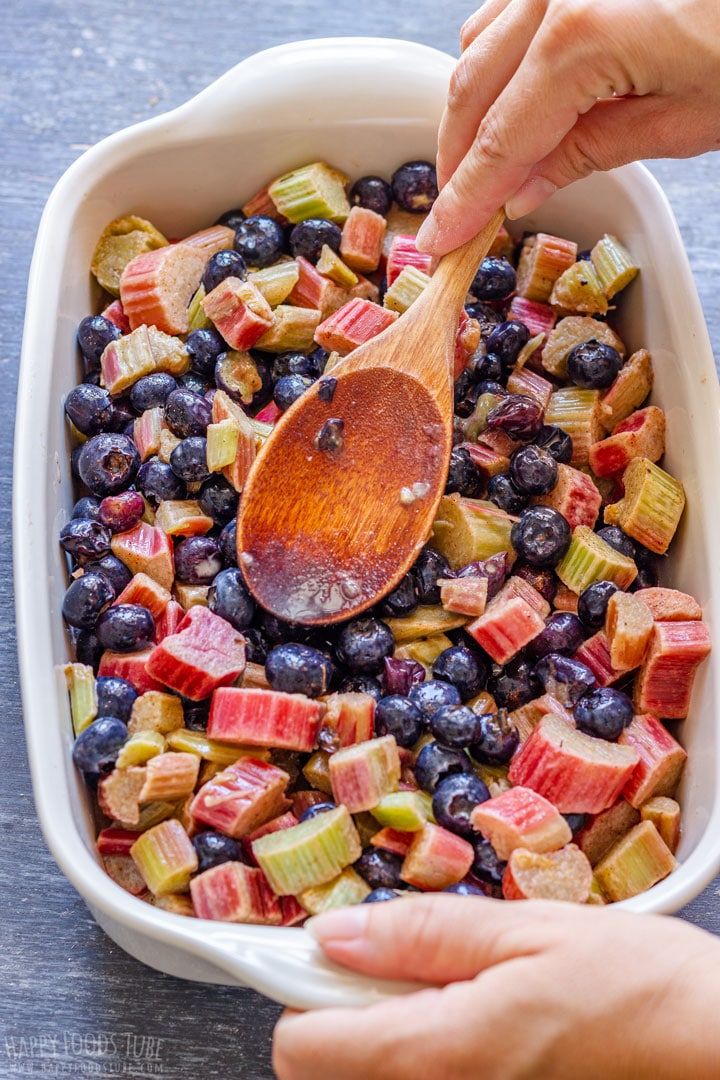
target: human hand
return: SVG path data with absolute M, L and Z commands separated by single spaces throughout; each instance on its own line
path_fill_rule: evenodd
M 437 894 L 340 909 L 313 920 L 310 927 L 329 958 L 370 976 L 421 980 L 437 987 L 358 1009 L 331 1009 L 283 1016 L 275 1029 L 274 1064 L 278 1080 L 456 1080 L 640 1080 L 717 1080 L 720 1043 L 716 1018 L 720 993 L 720 945 L 713 937 L 679 920 L 554 902 L 507 902 Z
M 556 190 L 596 170 L 605 170 L 639 158 L 685 157 L 720 148 L 720 3 L 716 0 L 488 0 L 461 28 L 462 54 L 454 71 L 439 134 L 438 179 L 442 191 L 418 236 L 418 246 L 439 256 L 476 234 L 498 207 L 504 205 L 511 219 L 532 211 Z

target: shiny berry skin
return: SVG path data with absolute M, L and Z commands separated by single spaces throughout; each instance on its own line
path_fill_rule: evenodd
M 546 620 L 545 627 L 531 642 L 528 647 L 529 651 L 537 660 L 550 653 L 562 653 L 569 656 L 575 653 L 585 639 L 585 629 L 580 619 L 574 614 L 570 612 L 559 611 L 550 615 Z
M 449 563 L 442 555 L 433 548 L 424 547 L 418 556 L 410 571 L 413 578 L 419 603 L 425 605 L 431 605 L 440 603 L 440 589 L 437 583 L 437 579 L 451 576 Z
M 526 563 L 516 562 L 513 567 L 513 576 L 518 576 L 533 586 L 544 598 L 549 603 L 553 603 L 557 590 L 558 581 L 552 569 L 532 566 Z
M 455 884 L 448 886 L 441 891 L 443 892 L 457 895 L 468 896 L 484 896 L 486 895 L 481 888 L 465 881 L 462 881 Z
M 114 433 L 103 433 L 90 438 L 80 449 L 78 460 L 78 469 L 81 480 L 92 493 L 101 498 L 118 492 L 128 487 L 134 479 L 140 466 L 140 455 L 133 441 L 126 435 Z
M 487 414 L 487 426 L 492 429 L 500 429 L 513 439 L 524 440 L 529 440 L 535 437 L 542 427 L 543 410 L 539 403 L 524 395 L 518 394 L 509 394 Z
M 170 429 L 178 438 L 183 439 L 192 436 L 204 436 L 212 418 L 211 405 L 204 396 L 200 395 L 185 387 L 180 387 L 168 396 L 165 405 L 165 421 Z
M 321 218 L 313 218 L 304 220 L 293 227 L 289 237 L 290 249 L 294 258 L 301 256 L 314 265 L 320 257 L 323 245 L 328 245 L 335 253 L 339 252 L 342 235 L 342 229 L 332 221 Z
M 442 706 L 433 713 L 430 722 L 430 730 L 437 742 L 452 749 L 467 749 L 480 736 L 480 716 L 474 712 L 469 706 L 460 704 Z
M 473 562 L 463 567 L 455 573 L 456 577 L 461 579 L 465 577 L 484 577 L 488 583 L 488 599 L 494 597 L 501 587 L 507 576 L 509 568 L 507 555 L 504 551 L 486 559 Z
M 408 696 L 420 711 L 425 722 L 429 723 L 435 712 L 444 706 L 461 704 L 461 695 L 456 686 L 438 679 L 433 679 L 422 682 L 410 689 Z
M 178 476 L 184 481 L 189 483 L 206 481 L 210 476 L 210 472 L 207 466 L 207 439 L 203 436 L 191 436 L 181 440 L 172 451 L 169 458 L 169 463 L 173 471 Z
M 406 616 L 412 613 L 418 606 L 413 577 L 408 573 L 400 581 L 391 592 L 384 597 L 378 607 L 379 613 L 384 617 L 393 618 Z
M 391 208 L 392 202 L 392 189 L 386 181 L 376 175 L 369 175 L 360 178 L 354 183 L 349 192 L 349 199 L 350 203 L 373 211 L 381 216 L 385 216 Z
M 503 876 L 507 863 L 500 860 L 490 842 L 478 835 L 473 841 L 475 856 L 471 871 L 476 878 L 491 885 L 501 885 Z
M 558 463 L 569 464 L 572 458 L 573 450 L 572 437 L 555 425 L 543 425 L 533 440 L 534 445 L 546 450 Z
M 285 643 L 276 646 L 269 652 L 265 664 L 265 673 L 272 690 L 288 693 L 301 693 L 312 699 L 327 693 L 334 674 L 334 667 L 328 656 L 311 646 L 297 643 Z
M 314 380 L 320 377 L 324 366 L 314 354 L 307 355 L 299 352 L 288 352 L 276 356 L 272 364 L 271 375 L 273 384 L 277 383 L 279 379 L 292 375 L 299 375 Z
M 234 230 L 246 220 L 246 216 L 241 208 L 231 208 L 220 216 L 214 223 L 216 225 L 222 225 Z
M 486 686 L 488 691 L 494 698 L 498 707 L 511 711 L 522 706 L 540 694 L 540 683 L 534 675 L 532 665 L 520 654 L 507 663 L 502 669 L 494 670 L 488 678 Z
M 571 829 L 573 836 L 577 835 L 584 827 L 587 821 L 588 815 L 585 813 L 570 813 L 562 815 Z
M 336 809 L 336 804 L 330 801 L 326 802 L 316 803 L 310 806 L 302 813 L 298 819 L 298 823 L 309 820 L 322 814 Z
M 245 646 L 246 658 L 248 662 L 264 665 L 267 655 L 270 650 L 271 646 L 261 629 L 257 627 L 250 627 L 242 631 L 245 639 Z
M 198 502 L 202 511 L 218 525 L 223 526 L 236 516 L 239 499 L 239 494 L 235 489 L 222 475 L 214 474 L 204 481 L 197 495 Z
M 471 756 L 481 763 L 491 765 L 503 765 L 508 763 L 517 749 L 519 742 L 519 734 L 516 728 L 508 719 L 507 709 L 500 709 L 497 714 L 487 713 L 479 716 L 479 735 L 470 748 Z
M 72 755 L 75 764 L 90 780 L 96 780 L 113 769 L 120 750 L 128 738 L 128 727 L 118 718 L 107 716 L 95 720 L 80 733 L 74 743 Z
M 370 617 L 365 617 L 348 622 L 339 633 L 336 644 L 336 654 L 339 662 L 353 673 L 378 675 L 382 670 L 385 657 L 391 656 L 395 646 L 395 640 L 392 632 L 388 626 L 380 620 Z
M 517 554 L 528 563 L 534 566 L 553 567 L 559 563 L 569 548 L 572 536 L 570 527 L 566 519 L 554 508 L 542 506 L 532 506 L 521 512 L 519 521 L 513 524 L 511 532 L 511 542 Z
M 108 392 L 100 387 L 86 383 L 81 383 L 70 391 L 65 400 L 64 406 L 66 414 L 78 430 L 88 436 L 96 435 L 105 430 L 109 430 L 112 424 L 114 408 L 112 400 Z
M 432 809 L 438 825 L 464 838 L 471 839 L 477 835 L 471 824 L 471 815 L 474 808 L 490 798 L 490 793 L 485 783 L 472 773 L 459 773 L 445 777 L 436 785 L 432 800 Z
M 93 366 L 99 366 L 102 354 L 109 343 L 118 339 L 121 335 L 120 329 L 102 315 L 84 317 L 78 326 L 77 337 L 78 344 L 85 359 Z
M 104 650 L 91 630 L 82 630 L 78 632 L 75 644 L 76 659 L 78 663 L 86 664 L 97 674 L 99 666 Z
M 203 831 L 195 835 L 192 839 L 192 844 L 198 858 L 198 874 L 227 862 L 235 861 L 247 863 L 242 847 L 236 840 L 222 833 L 210 831 Z
M 426 161 L 419 160 L 405 163 L 394 172 L 391 178 L 391 185 L 393 197 L 400 208 L 413 213 L 423 213 L 430 210 L 438 194 L 436 171 L 435 166 Z
M 463 419 L 470 417 L 474 412 L 480 392 L 477 380 L 470 369 L 466 367 L 455 381 L 453 391 L 453 405 L 455 417 Z
M 446 495 L 457 491 L 462 497 L 475 498 L 480 497 L 485 487 L 483 476 L 473 461 L 468 450 L 463 447 L 455 447 L 451 452 L 449 466 L 449 471 L 445 488 Z
M 516 273 L 514 268 L 504 257 L 488 256 L 481 263 L 470 287 L 469 292 L 480 301 L 494 301 L 503 299 L 514 291 L 516 283 Z
M 161 501 L 168 500 L 183 500 L 186 496 L 186 484 L 173 470 L 170 465 L 163 462 L 157 457 L 152 457 L 142 464 L 137 475 L 137 486 L 152 507 L 156 509 Z
M 622 359 L 618 351 L 611 346 L 592 339 L 574 347 L 567 356 L 567 369 L 570 380 L 579 387 L 587 389 L 603 389 L 610 386 L 622 367 Z
M 390 657 L 386 657 L 383 663 L 384 667 L 382 675 L 382 687 L 384 696 L 396 695 L 405 696 L 413 686 L 425 680 L 425 669 L 423 665 L 413 660 Z
M 203 376 L 192 370 L 188 370 L 178 378 L 178 388 L 184 389 L 190 391 L 194 394 L 212 401 L 206 395 L 212 391 L 211 382 L 212 375 L 210 378 Z
M 528 506 L 528 495 L 519 491 L 513 483 L 509 473 L 498 473 L 488 479 L 486 497 L 500 509 L 512 515 L 517 515 Z
M 350 676 L 342 680 L 337 687 L 337 691 L 343 693 L 364 693 L 374 698 L 377 703 L 383 698 L 383 691 L 379 682 L 374 676 L 359 674 L 358 675 Z
M 577 613 L 584 626 L 590 631 L 595 631 L 601 629 L 605 623 L 608 603 L 611 596 L 620 590 L 614 582 L 607 580 L 602 580 L 593 583 L 584 590 L 579 596 Z
M 634 560 L 638 558 L 638 551 L 635 543 L 619 526 L 605 526 L 597 531 L 597 535 L 614 549 L 623 555 Z
M 306 376 L 296 375 L 288 375 L 280 378 L 275 385 L 273 392 L 273 400 L 281 411 L 286 411 L 315 381 Z
M 85 572 L 94 571 L 102 574 L 110 584 L 117 597 L 129 583 L 133 575 L 129 569 L 122 561 L 112 554 L 106 554 L 101 558 L 85 564 Z
M 130 720 L 133 704 L 138 696 L 137 690 L 128 681 L 116 676 L 98 676 L 95 684 L 97 703 L 97 716 L 113 716 L 126 723 Z
M 136 491 L 125 491 L 117 494 L 105 497 L 100 504 L 98 518 L 101 523 L 113 533 L 128 531 L 137 525 L 145 513 L 145 503 L 141 494 Z
M 574 658 L 555 653 L 546 655 L 535 665 L 534 674 L 541 683 L 545 692 L 552 695 L 565 706 L 573 706 L 583 695 L 596 686 L 596 679 L 590 668 Z
M 247 279 L 247 268 L 244 257 L 233 249 L 224 249 L 212 254 L 206 263 L 202 277 L 201 282 L 206 294 L 210 292 L 229 276 L 243 280 Z
M 556 461 L 550 453 L 537 446 L 532 444 L 518 448 L 510 455 L 510 477 L 514 485 L 518 490 L 527 495 L 540 495 L 549 493 L 556 485 L 558 477 L 558 466 Z
M 137 652 L 147 647 L 152 643 L 155 630 L 155 621 L 149 610 L 140 604 L 114 604 L 100 615 L 95 626 L 96 636 L 104 648 L 117 652 Z
M 498 324 L 491 332 L 486 339 L 486 349 L 488 353 L 492 353 L 498 356 L 501 362 L 506 369 L 514 365 L 521 350 L 530 338 L 530 332 L 524 324 L 516 320 L 508 320 Z
M 457 774 L 466 773 L 472 773 L 472 765 L 467 755 L 462 751 L 454 750 L 443 746 L 433 741 L 426 744 L 419 753 L 415 765 L 415 777 L 421 788 L 429 794 L 433 794 L 438 784 L 448 777 Z
M 376 705 L 374 722 L 375 726 L 375 732 L 378 736 L 393 735 L 398 745 L 409 749 L 413 747 L 425 730 L 425 722 L 419 709 L 405 696 L 397 694 L 392 694 L 382 698 Z
M 237 520 L 233 517 L 223 528 L 218 539 L 219 547 L 224 567 L 228 568 L 237 566 Z
M 209 536 L 189 536 L 178 543 L 175 548 L 175 562 L 176 576 L 181 582 L 193 585 L 210 585 L 215 577 L 223 568 L 222 559 L 217 541 Z
M 573 712 L 577 728 L 587 734 L 610 741 L 615 741 L 633 719 L 634 711 L 632 702 L 626 694 L 610 687 L 600 687 L 582 696 L 575 704 Z
M 91 560 L 96 560 L 110 552 L 111 531 L 102 522 L 89 519 L 77 518 L 72 518 L 61 530 L 59 538 L 61 547 L 76 559 L 81 565 Z
M 432 675 L 434 680 L 438 680 L 455 685 L 463 702 L 475 696 L 483 689 L 487 676 L 487 668 L 479 654 L 462 645 L 455 645 L 444 650 L 435 660 L 432 667 Z
M 211 611 L 228 621 L 235 629 L 243 631 L 250 625 L 255 613 L 255 603 L 245 585 L 240 571 L 235 566 L 218 572 L 208 592 L 208 606 Z
M 385 887 L 379 887 L 371 890 L 361 902 L 366 903 L 384 902 L 398 898 L 400 894 L 391 888 Z
M 488 352 L 481 352 L 480 349 L 473 355 L 470 362 L 469 369 L 475 379 L 479 382 L 488 381 L 500 383 L 503 377 L 504 372 L 502 363 L 500 359 L 496 354 Z
M 216 361 L 219 355 L 227 350 L 227 345 L 218 331 L 213 328 L 200 328 L 190 332 L 186 338 L 185 345 L 190 358 L 190 370 L 205 379 L 212 380 Z
M 465 304 L 465 310 L 470 318 L 476 319 L 480 323 L 481 336 L 484 342 L 493 329 L 503 321 L 502 316 L 493 306 L 485 302 L 479 301 L 474 301 Z
M 284 233 L 279 223 L 266 215 L 256 215 L 245 219 L 237 225 L 234 240 L 234 248 L 244 259 L 249 267 L 264 268 L 278 261 L 284 250 Z
M 354 870 L 373 888 L 391 888 L 401 887 L 403 883 L 400 876 L 403 858 L 391 852 L 378 848 L 367 847 L 353 865 Z
M 87 570 L 82 576 L 72 581 L 63 597 L 62 614 L 68 624 L 79 629 L 93 629 L 101 612 L 115 599 L 115 591 L 109 581 L 103 574 Z
M 94 496 L 83 496 L 75 502 L 70 513 L 71 520 L 78 519 L 85 519 L 94 521 L 98 520 L 99 507 L 101 500 Z

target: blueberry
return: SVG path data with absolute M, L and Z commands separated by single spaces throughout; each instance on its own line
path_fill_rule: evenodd
M 86 571 L 82 576 L 72 581 L 63 598 L 62 613 L 65 620 L 69 625 L 81 629 L 93 629 L 101 612 L 115 599 L 115 591 L 109 581 L 103 574 L 93 571 Z
M 600 687 L 585 694 L 575 704 L 573 713 L 578 729 L 590 735 L 614 742 L 633 719 L 634 711 L 632 702 L 628 696 L 621 691 L 608 687 Z
M 99 521 L 80 518 L 72 518 L 61 530 L 59 539 L 62 548 L 76 559 L 81 564 L 91 560 L 97 560 L 110 551 L 111 531 Z
M 451 452 L 448 475 L 445 488 L 445 494 L 456 492 L 465 497 L 472 498 L 479 498 L 485 488 L 483 475 L 473 461 L 468 450 L 464 447 L 455 447 Z
M 67 415 L 77 429 L 82 433 L 89 436 L 96 435 L 110 428 L 112 422 L 114 409 L 112 400 L 108 392 L 100 387 L 86 383 L 81 383 L 72 390 L 67 396 L 64 407 Z
M 585 813 L 569 813 L 562 815 L 565 819 L 571 830 L 574 837 L 585 827 L 588 815 Z
M 303 257 L 314 265 L 320 257 L 323 245 L 328 245 L 335 253 L 339 252 L 342 235 L 342 230 L 338 225 L 326 219 L 320 218 L 309 218 L 295 225 L 290 232 L 289 240 L 291 252 L 294 258 Z
M 438 824 L 452 832 L 469 839 L 476 835 L 471 824 L 471 815 L 474 808 L 490 798 L 490 793 L 485 783 L 472 773 L 458 773 L 447 776 L 438 782 L 433 794 L 432 803 L 433 813 Z
M 386 657 L 384 661 L 384 668 L 382 678 L 382 687 L 384 696 L 398 695 L 406 696 L 414 685 L 425 680 L 425 669 L 422 664 L 412 660 L 392 657 Z
M 273 645 L 288 642 L 306 642 L 315 632 L 310 628 L 297 623 L 291 622 L 282 619 L 262 609 L 259 612 L 261 624 L 267 638 Z
M 92 668 L 95 673 L 97 673 L 104 650 L 97 639 L 94 633 L 90 630 L 83 630 L 78 633 L 75 643 L 75 651 L 77 662 L 84 664 Z
M 269 653 L 265 663 L 266 677 L 272 689 L 287 693 L 300 693 L 314 699 L 327 693 L 334 674 L 333 664 L 324 653 L 308 645 L 296 643 L 286 643 L 275 646 Z
M 118 327 L 101 315 L 85 317 L 79 324 L 77 334 L 77 340 L 84 358 L 93 366 L 99 366 L 102 354 L 109 343 L 119 338 L 121 333 Z
M 516 273 L 514 267 L 503 257 L 489 256 L 484 258 L 474 278 L 469 290 L 472 295 L 481 301 L 494 301 L 503 299 L 514 291 L 516 283 Z
M 114 495 L 106 496 L 100 504 L 98 515 L 99 521 L 112 533 L 127 531 L 135 527 L 145 514 L 145 503 L 141 494 L 137 491 L 128 490 Z
M 508 763 L 519 746 L 519 734 L 517 728 L 509 721 L 506 709 L 501 709 L 496 713 L 481 714 L 478 718 L 480 722 L 478 726 L 479 734 L 470 748 L 470 752 L 473 758 L 484 764 L 491 765 L 503 765 Z
M 279 379 L 292 375 L 303 376 L 315 380 L 321 376 L 325 364 L 314 354 L 306 354 L 299 352 L 287 352 L 277 356 L 272 363 L 271 374 L 273 384 L 277 383 Z
M 546 693 L 550 694 L 566 706 L 572 706 L 586 693 L 596 686 L 596 680 L 592 671 L 583 663 L 571 657 L 551 653 L 542 658 L 535 666 L 534 675 L 541 683 Z
M 216 220 L 214 224 L 221 225 L 234 230 L 246 219 L 246 215 L 241 208 L 233 208 L 226 211 Z
M 481 336 L 484 343 L 487 338 L 494 328 L 502 322 L 502 315 L 492 306 L 486 302 L 478 301 L 474 301 L 465 304 L 465 310 L 470 318 L 477 320 L 480 325 Z
M 415 765 L 415 778 L 422 789 L 430 794 L 434 793 L 438 784 L 448 777 L 457 774 L 467 774 L 472 773 L 472 766 L 469 757 L 462 751 L 454 750 L 443 746 L 433 741 L 425 744 L 418 755 Z
M 189 391 L 203 399 L 212 389 L 210 379 L 203 376 L 192 370 L 188 370 L 178 378 L 178 388 Z
M 192 701 L 189 699 L 183 699 L 184 724 L 189 730 L 206 731 L 209 718 L 209 711 L 210 703 L 209 699 L 199 702 Z
M 502 884 L 503 875 L 507 864 L 499 858 L 489 841 L 481 837 L 477 837 L 473 841 L 475 855 L 471 871 L 473 875 L 481 881 L 497 886 Z
M 86 573 L 90 571 L 97 572 L 104 576 L 114 591 L 117 597 L 129 583 L 133 575 L 127 566 L 119 558 L 109 553 L 100 559 L 86 563 L 84 568 Z
M 607 580 L 601 580 L 590 585 L 579 595 L 577 612 L 578 616 L 588 631 L 595 631 L 601 629 L 605 623 L 608 603 L 611 596 L 620 590 L 614 582 Z
M 513 439 L 522 440 L 529 440 L 535 437 L 542 427 L 543 410 L 539 403 L 524 395 L 518 394 L 509 394 L 487 414 L 487 426 L 491 429 L 500 429 Z
M 113 716 L 126 723 L 130 720 L 133 704 L 139 694 L 132 684 L 126 680 L 116 676 L 98 676 L 95 686 L 97 702 L 97 716 Z
M 432 675 L 434 680 L 439 680 L 451 684 L 456 687 L 462 700 L 466 701 L 475 696 L 483 689 L 487 676 L 487 668 L 479 654 L 462 645 L 454 645 L 441 652 L 434 662 L 432 668 Z
M 501 383 L 490 380 L 480 380 L 478 383 L 478 390 L 480 394 L 491 394 L 501 399 L 501 400 L 509 396 L 509 392 L 505 386 Z
M 621 554 L 633 560 L 637 558 L 637 548 L 635 543 L 619 526 L 606 526 L 597 530 L 597 535 L 602 539 L 610 546 Z
M 277 262 L 284 250 L 284 237 L 283 230 L 279 223 L 266 215 L 257 215 L 245 219 L 237 225 L 234 240 L 234 248 L 244 259 L 248 266 L 263 268 Z
M 488 353 L 492 353 L 498 356 L 501 362 L 506 369 L 514 365 L 521 350 L 530 338 L 530 332 L 524 324 L 516 320 L 509 320 L 499 323 L 491 332 L 486 339 L 486 349 Z
M 137 380 L 130 389 L 130 401 L 135 411 L 140 414 L 149 409 L 163 406 L 171 392 L 176 389 L 178 384 L 172 375 L 162 372 L 154 372 Z
M 516 562 L 513 567 L 513 576 L 517 576 L 526 581 L 541 594 L 548 603 L 553 603 L 557 590 L 558 581 L 552 569 L 548 568 L 538 567 L 525 563 Z
M 142 464 L 137 475 L 137 486 L 152 507 L 156 509 L 161 501 L 170 500 L 183 500 L 186 496 L 186 484 L 173 470 L 170 465 L 163 462 L 157 457 L 152 457 Z
M 332 802 L 323 802 L 319 803 L 316 803 L 310 806 L 302 813 L 298 819 L 299 823 L 313 818 L 336 809 L 336 804 Z
M 155 621 L 149 610 L 140 604 L 114 604 L 103 612 L 97 620 L 95 627 L 96 636 L 104 648 L 117 652 L 136 652 L 148 647 L 152 642 L 155 630 Z
M 377 703 L 383 698 L 383 690 L 378 680 L 374 677 L 370 675 L 359 674 L 342 679 L 337 688 L 338 692 L 345 693 L 362 693 L 370 695 Z
M 455 416 L 462 419 L 471 417 L 476 407 L 480 392 L 477 380 L 470 368 L 465 367 L 455 381 L 453 391 L 453 406 Z
M 431 547 L 424 547 L 418 556 L 410 571 L 413 578 L 419 604 L 432 605 L 440 603 L 440 589 L 437 583 L 438 579 L 451 576 L 450 566 L 445 557 Z
M 556 462 L 564 464 L 569 464 L 572 458 L 573 450 L 573 445 L 571 436 L 557 426 L 551 425 L 543 425 L 533 440 L 534 445 L 542 448 L 552 455 Z
M 446 747 L 459 750 L 468 748 L 476 741 L 480 734 L 480 716 L 473 711 L 469 706 L 460 704 L 442 706 L 433 713 L 430 722 L 430 729 L 437 742 Z
M 395 647 L 395 640 L 392 632 L 388 626 L 380 620 L 370 617 L 366 617 L 348 622 L 341 630 L 337 638 L 336 651 L 338 661 L 354 673 L 375 675 L 382 671 L 384 658 L 391 655 Z
M 544 506 L 531 506 L 521 512 L 519 520 L 513 524 L 511 531 L 511 542 L 518 555 L 531 565 L 545 567 L 554 567 L 559 563 L 569 548 L 572 535 L 568 522 L 556 509 Z
M 197 873 L 198 874 L 227 862 L 235 861 L 247 863 L 241 846 L 236 840 L 222 833 L 207 830 L 196 834 L 192 839 L 192 844 L 198 859 Z
M 208 425 L 211 423 L 211 404 L 202 396 L 185 387 L 180 387 L 168 396 L 165 406 L 165 421 L 171 430 L 178 438 L 182 439 L 192 436 L 204 436 Z
M 519 448 L 510 455 L 510 477 L 514 485 L 518 490 L 527 495 L 541 495 L 549 493 L 556 485 L 558 477 L 558 464 L 552 455 L 547 451 L 535 445 L 531 444 Z
M 633 592 L 645 588 L 656 587 L 659 583 L 660 577 L 657 562 L 648 563 L 639 567 L 638 574 L 631 584 L 629 590 Z
M 462 881 L 448 886 L 442 892 L 465 896 L 485 896 L 483 890 L 469 882 Z
M 511 515 L 517 515 L 528 506 L 528 495 L 520 492 L 513 483 L 509 473 L 498 473 L 488 479 L 486 495 L 487 499 L 494 503 L 500 509 Z
M 402 885 L 400 874 L 404 858 L 383 849 L 370 847 L 365 849 L 359 858 L 353 865 L 356 872 L 373 888 L 394 888 Z
M 214 369 L 214 378 L 217 389 L 223 390 L 232 400 L 249 407 L 256 392 L 262 388 L 262 381 L 255 360 L 246 352 L 231 350 L 218 354 Z
M 247 276 L 247 268 L 243 256 L 233 249 L 223 249 L 212 254 L 206 262 L 201 281 L 206 294 L 209 293 L 228 277 L 233 277 L 244 281 Z
M 204 481 L 197 496 L 198 502 L 203 513 L 212 518 L 216 525 L 224 526 L 236 516 L 239 499 L 239 494 L 235 489 L 222 475 L 214 474 Z
M 92 493 L 101 498 L 107 495 L 114 494 L 128 487 L 134 479 L 140 465 L 140 455 L 132 439 L 125 435 L 113 433 L 103 433 L 92 437 L 81 446 L 78 458 L 78 469 L 81 480 Z
M 229 568 L 220 571 L 215 577 L 208 593 L 208 605 L 211 611 L 228 621 L 237 630 L 244 631 L 249 627 L 255 612 L 255 602 L 245 586 L 241 573 L 237 568 Z
M 437 179 L 435 166 L 427 161 L 420 160 L 404 163 L 394 172 L 391 179 L 391 187 L 393 196 L 399 207 L 404 210 L 415 213 L 423 213 L 429 211 L 438 195 Z
M 487 690 L 493 697 L 498 707 L 510 711 L 519 708 L 540 694 L 540 683 L 534 675 L 532 666 L 524 656 L 518 655 L 511 660 L 502 668 L 493 671 L 487 680 Z
M 237 522 L 234 517 L 222 530 L 218 540 L 219 546 L 224 568 L 237 566 L 237 546 L 236 542 Z M 204 512 L 208 512 L 205 508 Z
M 362 903 L 369 903 L 382 902 L 398 898 L 399 893 L 388 887 L 379 887 L 371 890 L 363 899 Z
M 429 723 L 435 712 L 443 706 L 461 704 L 461 696 L 457 687 L 451 683 L 436 679 L 431 679 L 423 682 L 411 688 L 408 696 L 420 711 L 425 722 Z
M 501 383 L 503 376 L 503 365 L 499 356 L 493 353 L 484 351 L 484 346 L 481 346 L 471 358 L 469 365 L 469 369 L 476 381 L 481 382 L 487 381 Z
M 83 496 L 74 503 L 71 512 L 71 520 L 76 519 L 86 519 L 94 521 L 98 520 L 99 509 L 101 500 L 94 496 Z
M 385 596 L 378 608 L 380 614 L 384 617 L 393 618 L 408 616 L 417 608 L 418 604 L 413 577 L 408 572 L 400 581 L 390 593 Z
M 574 347 L 567 356 L 567 366 L 568 376 L 575 385 L 587 389 L 603 389 L 610 386 L 622 367 L 622 359 L 618 351 L 611 346 L 592 339 Z
M 553 613 L 547 618 L 544 629 L 533 639 L 528 648 L 535 658 L 539 659 L 550 653 L 561 653 L 568 656 L 574 654 L 582 643 L 585 637 L 585 629 L 578 616 L 570 612 L 559 611 Z
M 378 736 L 393 735 L 399 747 L 412 748 L 420 737 L 425 727 L 423 717 L 416 705 L 411 702 L 407 696 L 392 694 L 382 698 L 376 705 L 375 714 L 375 731 Z
M 169 458 L 169 464 L 176 475 L 186 482 L 191 483 L 203 482 L 211 476 L 207 464 L 207 439 L 203 436 L 190 436 L 181 440 L 172 451 Z
M 219 355 L 227 350 L 227 345 L 218 331 L 213 328 L 202 328 L 191 331 L 186 338 L 185 345 L 190 358 L 190 370 L 208 380 L 213 378 L 216 361 Z
M 113 769 L 121 748 L 128 738 L 128 730 L 126 725 L 116 717 L 106 716 L 95 720 L 80 733 L 74 743 L 72 754 L 75 765 L 91 780 L 98 779 Z
M 193 585 L 209 585 L 222 569 L 222 559 L 217 541 L 209 536 L 190 536 L 181 540 L 175 547 L 175 565 L 176 575 L 179 581 Z
M 463 567 L 456 572 L 455 576 L 461 579 L 468 576 L 475 577 L 479 576 L 485 578 L 488 583 L 488 599 L 494 597 L 500 589 L 506 578 L 509 570 L 508 558 L 505 552 L 501 552 L 484 560 L 475 561 Z
M 286 411 L 312 384 L 313 380 L 306 376 L 296 375 L 288 375 L 280 378 L 275 385 L 273 392 L 273 400 L 281 411 Z
M 369 209 L 382 216 L 386 216 L 392 205 L 392 189 L 386 181 L 376 175 L 368 175 L 357 180 L 350 189 L 349 198 L 351 205 L 356 205 Z

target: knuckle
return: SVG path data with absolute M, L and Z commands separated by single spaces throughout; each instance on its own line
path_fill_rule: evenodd
M 451 75 L 446 106 L 449 113 L 457 113 L 466 109 L 476 96 L 478 88 L 474 65 L 468 62 L 467 58 L 463 55 L 456 65 Z

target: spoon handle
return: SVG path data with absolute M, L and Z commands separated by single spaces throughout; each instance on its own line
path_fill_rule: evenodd
M 460 308 L 482 260 L 486 255 L 505 217 L 504 210 L 500 208 L 478 234 L 458 248 L 445 255 L 441 260 L 426 291 L 432 294 L 432 301 L 435 306 L 441 304 L 448 309 Z

